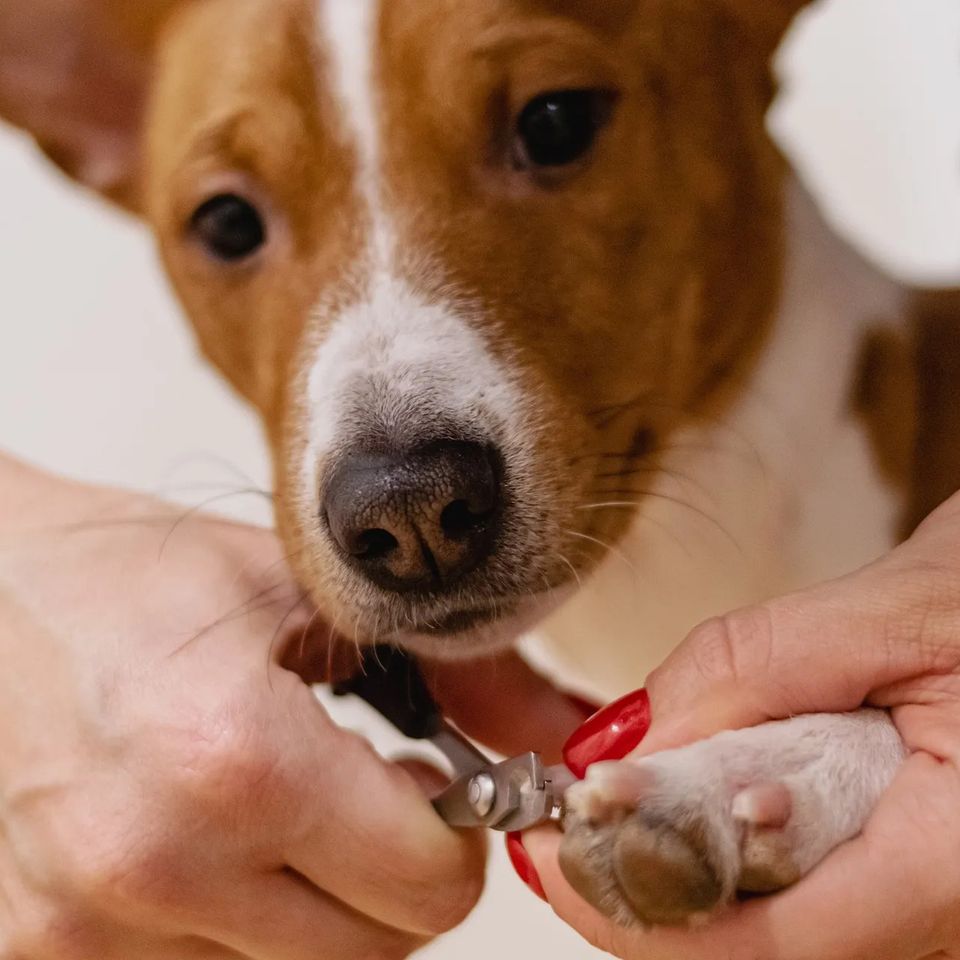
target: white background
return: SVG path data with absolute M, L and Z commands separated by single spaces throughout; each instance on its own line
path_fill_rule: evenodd
M 0 128 L 0 445 L 43 465 L 83 477 L 155 490 L 193 505 L 205 497 L 208 483 L 268 484 L 268 472 L 256 422 L 195 355 L 190 338 L 156 266 L 149 238 L 138 225 L 67 185 L 38 158 L 24 138 Z M 772 122 L 778 136 L 844 233 L 890 270 L 915 281 L 960 280 L 960 2 L 956 0 L 832 0 L 802 19 L 781 61 L 788 93 L 780 99 Z M 503 862 L 497 837 L 495 862 L 484 903 L 467 925 L 426 952 L 434 960 L 480 960 L 552 956 L 560 960 L 595 956 L 519 885 Z M 222 509 L 243 519 L 270 522 L 255 498 L 220 503 Z

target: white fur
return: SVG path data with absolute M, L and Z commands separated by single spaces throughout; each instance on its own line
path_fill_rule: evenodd
M 899 290 L 834 237 L 800 186 L 794 186 L 788 199 L 789 229 L 785 283 L 780 311 L 758 367 L 742 397 L 719 423 L 707 422 L 677 439 L 655 488 L 672 499 L 648 499 L 624 541 L 589 584 L 545 631 L 565 661 L 581 676 L 590 676 L 600 691 L 612 695 L 638 683 L 700 620 L 855 568 L 875 558 L 893 543 L 900 500 L 880 475 L 861 424 L 851 412 L 851 390 L 866 329 L 902 315 Z
M 384 430 L 400 445 L 406 435 L 412 443 L 428 435 L 431 420 L 454 422 L 505 442 L 516 430 L 515 417 L 526 405 L 520 388 L 492 354 L 480 333 L 465 319 L 470 310 L 463 304 L 429 302 L 404 283 L 378 271 L 370 282 L 368 292 L 361 300 L 341 311 L 320 345 L 308 379 L 308 401 L 312 415 L 310 434 L 311 453 L 319 461 L 338 445 L 373 427 Z
M 341 107 L 342 128 L 357 154 L 357 188 L 364 200 L 371 223 L 370 251 L 376 267 L 387 268 L 393 255 L 394 232 L 383 209 L 380 185 L 380 158 L 379 99 L 376 82 L 376 37 L 381 0 L 319 0 L 320 43 L 329 56 L 331 89 Z

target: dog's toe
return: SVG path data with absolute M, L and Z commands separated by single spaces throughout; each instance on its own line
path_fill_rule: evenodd
M 794 852 L 795 836 L 787 830 L 793 810 L 792 792 L 786 783 L 775 781 L 761 781 L 736 794 L 731 807 L 731 814 L 742 830 L 738 890 L 745 893 L 767 893 L 782 889 L 799 879 L 800 872 Z
M 561 870 L 573 889 L 603 914 L 626 925 L 635 922 L 636 917 L 626 904 L 620 892 L 612 866 L 612 855 L 619 824 L 600 824 L 578 819 L 576 822 L 567 821 L 559 855 Z
M 636 917 L 645 923 L 653 925 L 674 925 L 687 923 L 715 908 L 723 893 L 722 885 L 706 853 L 703 826 L 689 826 L 683 831 L 677 830 L 668 823 L 651 821 L 639 813 L 622 823 L 613 850 L 613 870 L 620 889 Z

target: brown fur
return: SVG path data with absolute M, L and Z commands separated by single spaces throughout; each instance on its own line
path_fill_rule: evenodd
M 917 293 L 913 299 L 913 308 L 917 386 L 917 428 L 912 464 L 909 505 L 905 518 L 905 531 L 910 532 L 932 511 L 960 488 L 960 290 Z
M 863 420 L 879 468 L 890 483 L 905 494 L 901 527 L 902 536 L 908 536 L 924 518 L 960 488 L 960 290 L 918 291 L 909 295 L 909 323 L 904 329 L 879 327 L 864 341 L 853 399 L 853 407 Z
M 911 486 L 914 464 L 914 449 L 916 440 L 918 380 L 914 345 L 910 332 L 887 327 L 874 329 L 867 337 L 862 346 L 853 394 L 853 407 L 864 423 L 878 467 L 886 480 L 898 489 L 906 491 Z

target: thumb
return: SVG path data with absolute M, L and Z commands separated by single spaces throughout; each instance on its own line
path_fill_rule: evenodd
M 653 722 L 641 752 L 650 753 L 708 737 L 720 731 L 811 712 L 854 710 L 869 700 L 874 692 L 924 673 L 952 671 L 960 662 L 960 648 L 954 640 L 960 627 L 960 605 L 956 597 L 957 570 L 932 562 L 923 540 L 910 542 L 873 564 L 847 576 L 700 624 L 648 680 Z
M 597 708 L 559 690 L 548 680 L 535 671 L 516 653 L 510 652 L 500 656 L 476 661 L 420 662 L 424 675 L 444 713 L 466 733 L 493 749 L 507 755 L 533 750 L 542 753 L 548 762 L 560 761 L 562 745 L 569 736 Z

